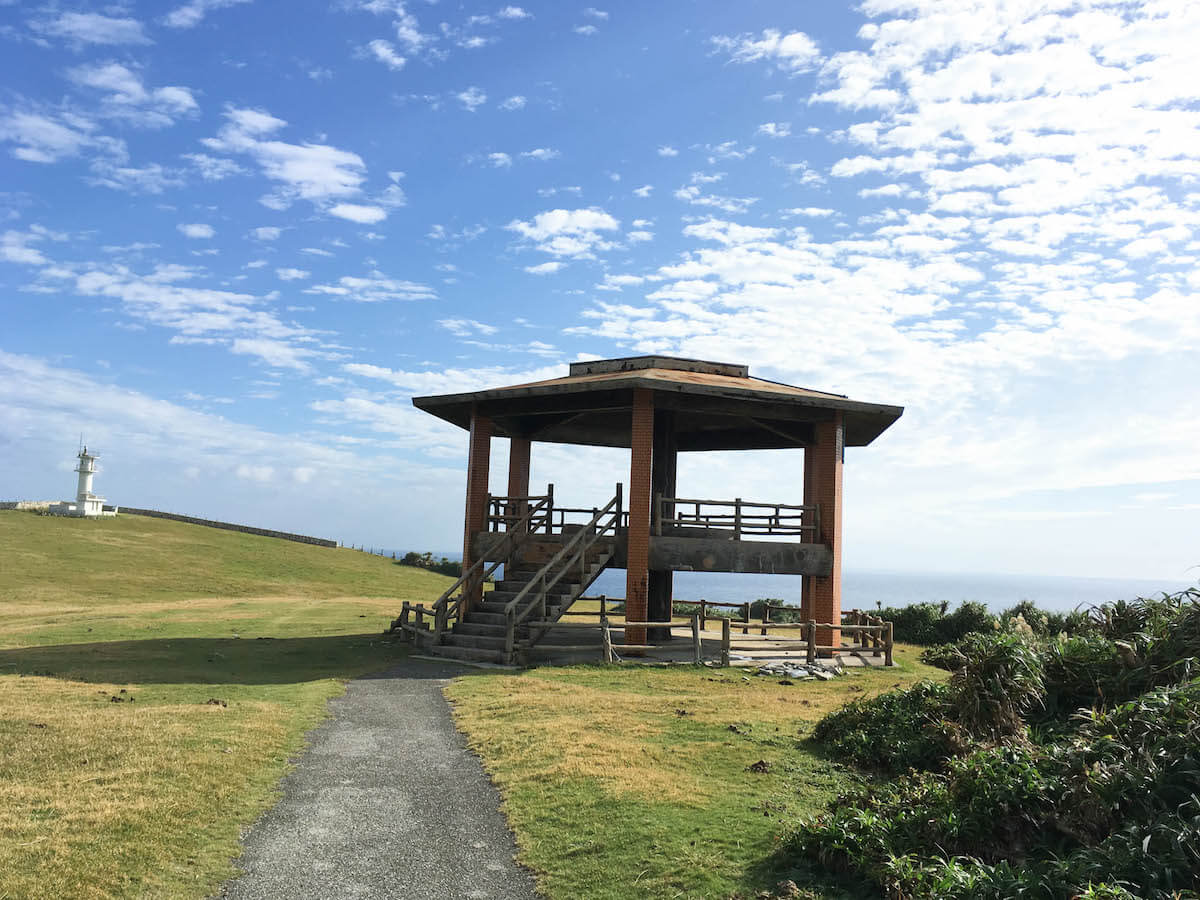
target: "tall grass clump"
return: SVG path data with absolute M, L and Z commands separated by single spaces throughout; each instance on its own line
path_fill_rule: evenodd
M 908 898 L 1167 898 L 1194 896 L 1200 889 L 1200 677 L 1200 590 L 1092 609 L 1075 635 L 1037 633 L 1019 609 L 1008 628 L 970 636 L 934 651 L 954 673 L 948 685 L 933 693 L 923 685 L 854 703 L 820 721 L 813 735 L 831 751 L 887 771 L 910 770 L 905 776 L 840 797 L 824 814 L 795 823 L 786 840 L 787 851 L 869 880 L 889 896 Z M 893 737 L 905 734 L 944 735 L 938 749 Z M 911 716 L 906 722 L 879 722 L 883 715 Z M 900 752 L 881 751 L 878 743 L 885 739 Z

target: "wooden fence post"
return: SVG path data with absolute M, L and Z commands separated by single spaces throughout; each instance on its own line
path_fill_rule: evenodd
M 816 625 L 815 620 L 810 619 L 807 624 L 806 631 L 807 646 L 806 661 L 808 665 L 814 664 L 816 659 L 816 648 L 815 644 L 816 636 Z
M 742 498 L 735 498 L 734 529 L 734 541 L 741 541 L 742 523 Z
M 767 626 L 770 619 L 770 605 L 769 601 L 764 600 L 763 606 L 761 636 L 768 636 L 768 631 Z
M 606 595 L 600 595 L 599 599 L 600 603 L 600 614 L 601 620 L 605 620 L 607 618 L 606 603 Z
M 884 664 L 889 667 L 893 665 L 893 623 L 889 621 L 886 624 L 885 631 Z
M 731 627 L 730 621 L 728 617 L 722 617 L 722 629 L 721 662 L 722 667 L 728 667 L 730 663 Z
M 702 656 L 701 629 L 701 622 L 699 617 L 693 616 L 691 622 L 694 651 L 694 664 L 701 665 L 703 661 Z
M 745 624 L 742 629 L 742 635 L 748 635 L 748 626 L 751 621 L 751 603 L 748 601 L 743 604 L 743 621 Z
M 603 649 L 603 662 L 610 665 L 613 661 L 613 656 L 612 639 L 607 617 L 602 617 L 600 621 L 601 633 Z
M 700 626 L 702 630 L 706 627 L 706 613 L 707 601 L 702 598 L 700 602 Z

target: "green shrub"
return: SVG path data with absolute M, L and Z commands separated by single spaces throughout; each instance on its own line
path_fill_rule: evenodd
M 927 646 L 955 641 L 970 633 L 995 631 L 997 619 L 988 612 L 983 604 L 969 601 L 961 604 L 951 613 L 947 602 L 935 603 L 923 602 L 901 607 L 883 607 L 876 612 L 884 621 L 893 621 L 896 640 Z
M 1078 717 L 1074 734 L 1050 748 L 1013 745 L 991 747 L 948 762 L 944 773 L 924 772 L 839 798 L 826 813 L 801 823 L 786 837 L 787 849 L 870 879 L 890 896 L 918 898 L 999 898 L 1018 897 L 1167 898 L 1194 895 L 1200 888 L 1200 679 L 1150 691 L 1109 711 L 1091 711 Z M 990 655 L 1008 654 L 1010 647 L 994 643 Z
M 1042 706 L 1045 693 L 1042 660 L 1036 647 L 1019 634 L 1010 631 L 991 634 L 971 634 L 960 645 L 965 658 L 964 664 L 952 675 L 950 685 L 955 718 L 976 738 L 999 739 L 1024 733 L 1024 714 L 1032 708 Z
M 923 680 L 909 689 L 891 691 L 869 698 L 851 702 L 820 720 L 812 736 L 838 758 L 890 772 L 901 772 L 911 768 L 920 769 L 940 768 L 946 759 L 959 751 L 955 732 L 945 721 L 950 712 L 950 693 L 947 685 Z

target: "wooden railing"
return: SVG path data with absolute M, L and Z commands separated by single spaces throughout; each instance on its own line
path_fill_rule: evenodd
M 392 624 L 391 631 L 399 630 L 402 635 L 412 635 L 415 640 L 432 636 L 434 643 L 441 643 L 442 636 L 451 626 L 451 620 L 459 616 L 464 595 L 478 588 L 515 554 L 518 549 L 532 534 L 532 523 L 544 515 L 552 501 L 552 490 L 549 496 L 534 499 L 522 514 L 511 522 L 513 526 L 505 531 L 505 536 L 491 554 L 497 561 L 488 566 L 485 559 L 476 560 L 428 609 L 420 604 L 403 603 L 401 614 Z M 433 620 L 432 632 L 425 621 L 428 616 Z M 462 591 L 455 597 L 455 591 Z
M 515 628 L 537 611 L 541 620 L 546 620 L 547 592 L 576 566 L 583 573 L 588 564 L 588 552 L 602 537 L 609 535 L 616 536 L 622 523 L 622 485 L 618 482 L 614 497 L 601 509 L 596 510 L 590 520 L 579 529 L 547 563 L 531 578 L 505 607 L 506 631 L 505 653 L 510 656 L 514 650 Z
M 819 542 L 820 526 L 818 506 L 746 501 L 736 497 L 733 501 L 667 497 L 656 493 L 654 505 L 652 526 L 656 536 L 668 535 L 679 529 L 699 529 L 717 536 L 732 536 L 732 540 L 740 540 L 745 536 L 788 536 L 806 538 L 810 542 Z
M 547 501 L 544 510 L 528 525 L 531 531 L 548 535 L 564 534 L 574 528 L 586 527 L 587 522 L 599 512 L 599 508 L 569 507 L 554 505 L 554 484 L 549 484 L 547 496 L 531 496 L 488 495 L 487 530 L 494 533 L 508 531 L 520 520 L 526 507 L 536 502 Z M 628 512 L 621 512 L 620 528 L 626 527 L 628 522 Z

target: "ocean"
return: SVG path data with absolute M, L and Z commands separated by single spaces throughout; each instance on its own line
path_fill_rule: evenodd
M 843 570 L 842 609 L 872 609 L 880 606 L 900 606 L 923 601 L 947 602 L 953 607 L 966 600 L 981 602 L 992 612 L 999 612 L 1025 599 L 1048 611 L 1069 611 L 1079 607 L 1196 587 L 1197 582 L 1057 576 L 856 571 Z M 676 572 L 673 581 L 675 599 L 685 601 L 704 599 L 726 602 L 740 602 L 769 597 L 791 604 L 799 604 L 802 578 L 798 576 Z M 625 596 L 625 571 L 608 569 L 589 589 L 588 595 Z
M 1033 575 L 932 573 L 843 570 L 843 609 L 871 609 L 880 606 L 901 606 L 924 601 L 949 603 L 952 608 L 965 600 L 981 602 L 992 612 L 1000 612 L 1025 599 L 1048 611 L 1067 611 L 1111 601 L 1174 592 L 1198 585 L 1200 574 L 1194 581 Z M 737 603 L 771 597 L 794 606 L 800 602 L 801 576 L 720 573 L 676 572 L 674 579 L 674 597 L 682 601 L 708 600 Z M 625 571 L 613 569 L 603 572 L 586 594 L 622 598 L 625 593 Z M 435 557 L 461 558 L 460 554 L 434 553 Z M 391 549 L 375 551 L 391 555 Z

